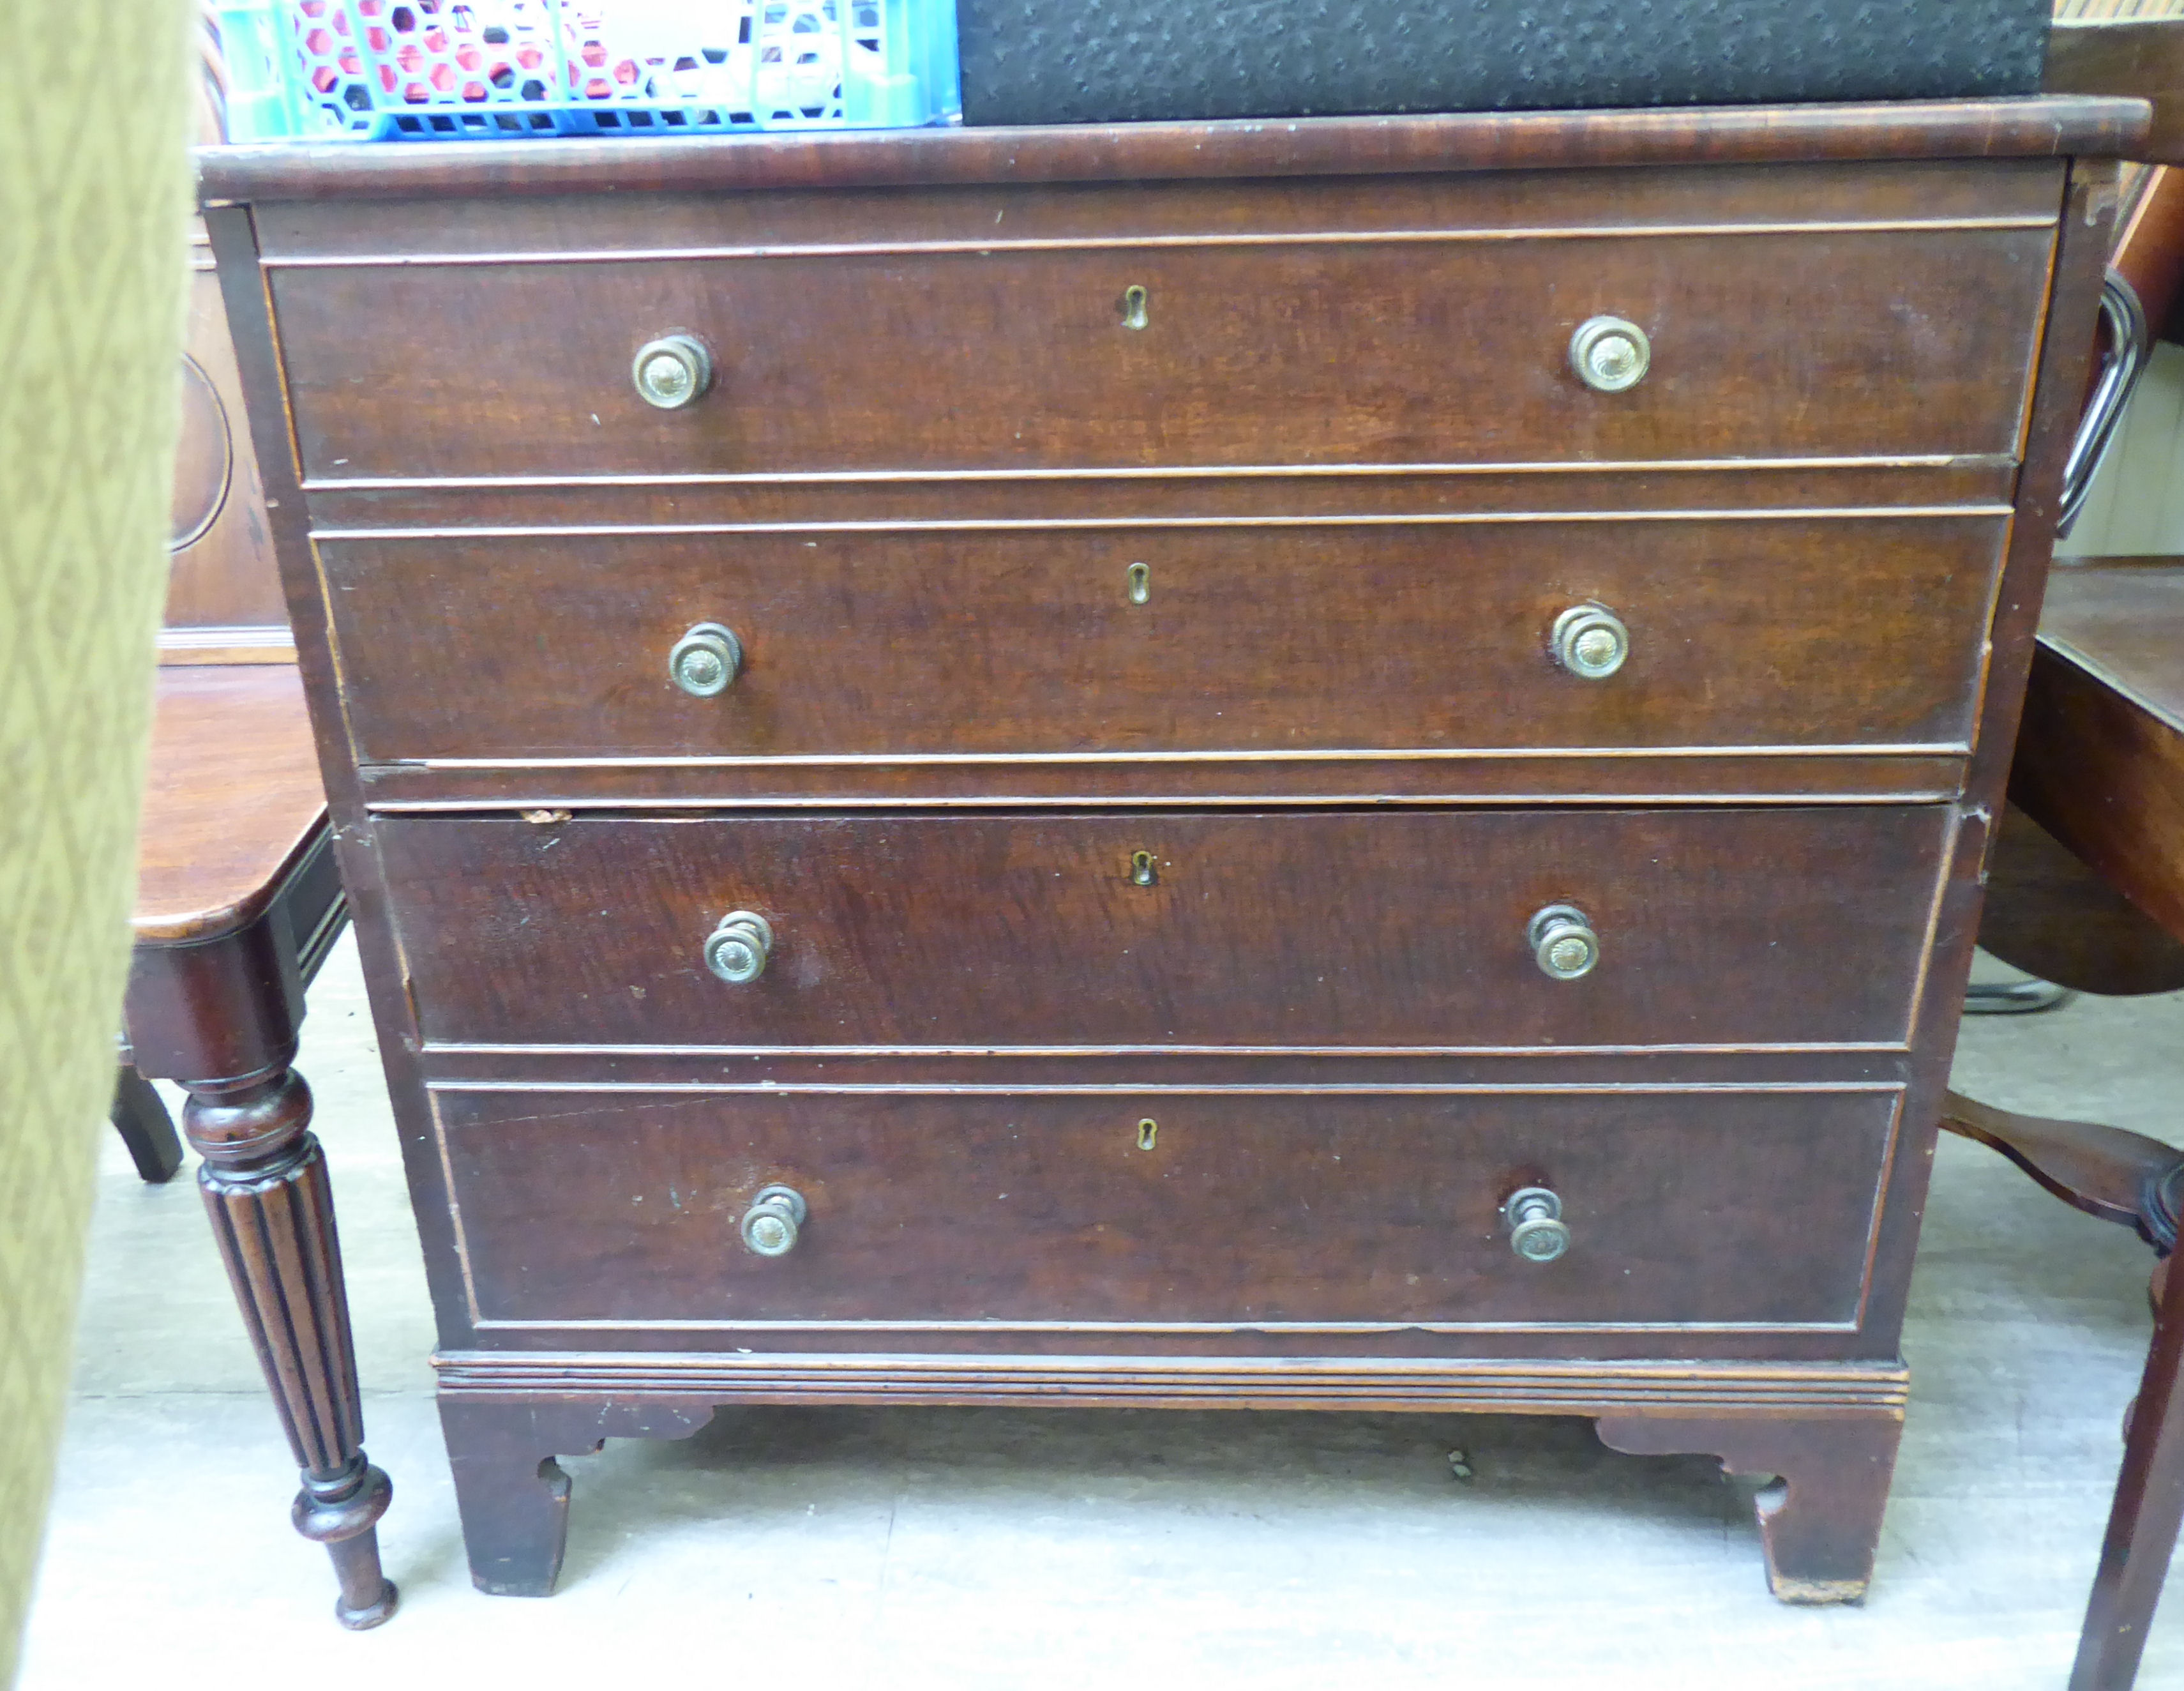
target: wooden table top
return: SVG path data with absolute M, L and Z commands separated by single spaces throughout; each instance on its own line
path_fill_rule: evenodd
M 2184 625 L 2184 557 L 2106 558 L 2095 564 L 2073 566 L 2059 561 L 2050 578 L 2039 632 L 2042 643 L 2059 653 L 2180 734 L 2184 734 L 2184 645 L 2177 638 Z
M 212 938 L 255 919 L 326 824 L 326 806 L 300 678 L 294 665 L 167 666 L 158 672 L 153 726 L 139 840 L 139 879 L 133 927 L 136 940 L 177 943 Z

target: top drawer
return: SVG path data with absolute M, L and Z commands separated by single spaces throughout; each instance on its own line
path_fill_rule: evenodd
M 2054 230 L 2036 216 L 1631 228 L 1532 226 L 1521 216 L 1464 227 L 1465 193 L 1451 188 L 1433 206 L 1434 226 L 1193 230 L 1009 240 L 1006 204 L 983 248 L 960 239 L 702 245 L 633 254 L 577 250 L 580 225 L 543 215 L 530 251 L 275 260 L 270 291 L 308 481 L 589 476 L 1617 462 L 2016 454 Z M 1595 392 L 1572 367 L 1573 332 L 1603 314 L 1635 322 L 1650 338 L 1650 369 L 1625 392 Z M 710 387 L 680 410 L 655 410 L 635 392 L 631 363 L 640 345 L 680 332 L 709 349 Z

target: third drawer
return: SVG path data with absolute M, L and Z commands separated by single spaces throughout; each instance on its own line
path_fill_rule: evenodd
M 392 817 L 377 823 L 378 849 L 424 1037 L 431 1044 L 789 1047 L 1346 1048 L 1900 1046 L 1908 1040 L 1953 814 L 1942 806 L 1825 808 L 760 816 Z

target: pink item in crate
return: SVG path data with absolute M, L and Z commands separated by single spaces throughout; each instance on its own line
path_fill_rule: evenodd
M 727 96 L 729 91 L 694 86 L 690 72 L 749 53 L 750 14 L 738 2 L 694 5 L 682 0 L 623 0 L 613 4 L 555 5 L 549 0 L 477 0 L 449 6 L 438 0 L 296 0 L 297 43 L 314 91 L 328 97 L 369 77 L 371 85 L 344 98 L 349 109 L 365 113 L 393 101 L 408 106 L 543 106 L 569 102 L 655 103 Z M 833 9 L 827 0 L 814 0 L 813 9 Z M 718 35 L 723 44 L 707 50 L 710 36 Z M 834 94 L 831 79 L 819 102 Z M 764 56 L 779 62 L 777 47 Z
M 946 120 L 956 110 L 952 0 L 210 0 L 242 98 L 230 100 L 240 137 L 328 135 L 420 138 L 900 125 Z

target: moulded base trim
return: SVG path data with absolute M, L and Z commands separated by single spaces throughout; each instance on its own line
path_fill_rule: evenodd
M 1841 1363 L 1485 1360 L 1472 1359 L 1401 1359 L 776 1353 L 566 1353 L 443 1351 L 433 1357 L 442 1396 L 590 1396 L 618 1398 L 669 1398 L 715 1404 L 906 1404 L 1452 1411 L 1597 1415 L 1653 1409 L 1769 1412 L 1835 1408 L 1902 1414 L 1908 1395 L 1908 1370 L 1900 1361 Z

